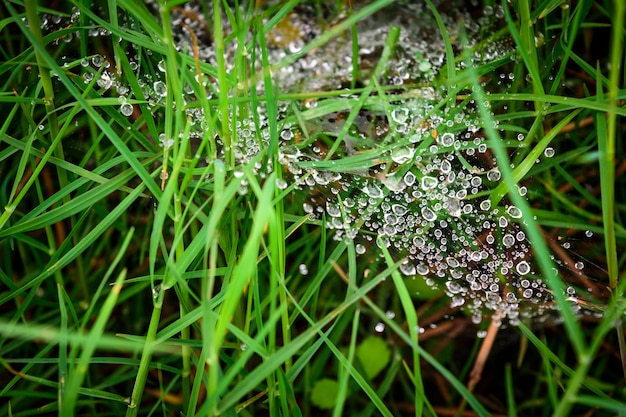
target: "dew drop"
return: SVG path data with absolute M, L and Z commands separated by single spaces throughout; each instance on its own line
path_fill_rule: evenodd
M 392 211 L 395 215 L 400 216 L 402 216 L 408 212 L 406 211 L 408 211 L 406 207 L 400 204 L 393 204 L 392 207 Z
M 365 194 L 372 198 L 381 198 L 383 197 L 383 193 L 381 189 L 375 184 L 367 184 L 364 188 L 363 190 Z
M 426 265 L 422 264 L 418 264 L 416 267 L 416 272 L 421 275 L 427 275 L 429 271 L 429 269 Z
M 155 94 L 160 97 L 165 97 L 167 92 L 167 89 L 166 84 L 161 81 L 158 81 L 154 82 L 153 87 Z
M 330 217 L 340 217 L 341 215 L 341 211 L 338 205 L 328 202 L 326 202 L 326 211 Z
M 411 186 L 415 183 L 416 177 L 413 173 L 409 171 L 409 172 L 406 173 L 403 180 L 407 186 Z
M 495 181 L 499 181 L 501 177 L 501 175 L 500 171 L 496 169 L 493 169 L 487 172 L 487 176 L 488 180 L 495 182 Z
M 402 273 L 407 276 L 413 276 L 416 274 L 416 270 L 415 266 L 411 263 L 410 262 L 406 262 L 401 264 L 399 268 Z
M 507 208 L 507 213 L 513 218 L 521 218 L 523 214 L 522 215 L 522 211 L 517 207 L 512 205 Z
M 432 222 L 430 221 L 435 221 L 437 217 L 434 211 L 432 210 L 428 207 L 424 207 L 421 209 L 421 213 L 424 219 L 427 221 Z
M 411 148 L 405 147 L 400 147 L 393 150 L 391 154 L 391 159 L 398 164 L 402 164 L 412 159 L 415 151 Z
M 396 123 L 404 124 L 407 121 L 409 113 L 408 109 L 404 108 L 396 108 L 392 110 L 392 114 L 391 115 L 393 119 Z
M 125 103 L 120 106 L 120 110 L 121 114 L 127 117 L 132 115 L 133 111 L 133 107 L 132 105 L 128 103 Z
M 423 72 L 427 72 L 431 70 L 432 68 L 432 64 L 428 61 L 426 60 L 419 62 L 418 67 L 419 71 Z
M 448 290 L 451 294 L 456 294 L 462 291 L 462 288 L 457 282 L 453 281 L 447 281 L 446 284 L 446 286 Z
M 529 273 L 531 268 L 530 269 L 530 265 L 525 261 L 520 261 L 516 266 L 516 271 L 521 275 L 525 275 Z
M 505 247 L 509 248 L 515 244 L 515 240 L 514 236 L 510 234 L 507 234 L 503 236 L 502 241 Z
M 301 275 L 307 275 L 309 271 L 308 270 L 308 266 L 307 268 L 306 264 L 300 264 L 298 268 Z
M 444 199 L 444 203 L 443 205 L 446 210 L 450 216 L 456 217 L 460 217 L 461 215 L 461 206 L 459 200 L 455 198 L 446 198 Z
M 275 183 L 276 187 L 282 190 L 284 190 L 288 185 L 286 181 L 284 179 L 280 178 L 276 178 Z
M 551 147 L 547 147 L 544 151 L 544 155 L 548 158 L 550 158 L 554 156 L 555 154 L 555 150 Z
M 438 182 L 436 178 L 429 176 L 424 176 L 421 180 L 421 185 L 422 189 L 426 191 L 434 188 L 437 187 Z
M 447 257 L 446 260 L 446 262 L 450 267 L 455 268 L 459 266 L 460 264 L 456 258 L 452 257 Z
M 102 65 L 104 61 L 103 57 L 99 55 L 95 55 L 92 59 L 91 61 L 94 67 L 98 68 Z
M 446 147 L 452 146 L 454 142 L 455 138 L 453 134 L 448 132 L 446 133 L 445 133 L 440 137 L 440 141 L 443 146 Z
M 294 136 L 293 132 L 291 130 L 287 129 L 286 129 L 282 131 L 280 137 L 284 140 L 289 140 L 293 138 Z

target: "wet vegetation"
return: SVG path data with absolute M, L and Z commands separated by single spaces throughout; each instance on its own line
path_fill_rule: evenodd
M 104 2 L 79 1 L 37 6 L 34 2 L 4 2 L 0 8 L 0 171 L 2 175 L 0 227 L 0 414 L 10 416 L 48 415 L 401 416 L 549 416 L 626 414 L 626 345 L 623 331 L 626 162 L 624 158 L 624 3 L 593 1 L 374 1 L 140 2 L 121 0 Z

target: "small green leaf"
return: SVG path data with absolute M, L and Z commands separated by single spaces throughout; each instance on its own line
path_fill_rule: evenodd
M 376 336 L 372 336 L 367 338 L 357 347 L 356 354 L 363 367 L 368 378 L 373 378 L 381 372 L 389 363 L 391 356 L 390 350 L 384 340 Z
M 336 402 L 339 389 L 338 381 L 325 378 L 324 379 L 318 380 L 313 387 L 311 394 L 311 400 L 314 405 L 322 409 L 329 409 L 333 408 Z

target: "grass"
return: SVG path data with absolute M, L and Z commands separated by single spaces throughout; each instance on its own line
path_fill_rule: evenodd
M 379 415 L 626 415 L 626 345 L 622 328 L 626 231 L 624 223 L 624 5 L 581 1 L 566 7 L 555 1 L 502 3 L 484 0 L 480 10 L 451 20 L 447 2 L 426 2 L 420 10 L 389 0 L 373 0 L 352 9 L 342 2 L 292 1 L 272 5 L 215 1 L 184 10 L 182 4 L 147 4 L 118 0 L 92 7 L 89 1 L 72 1 L 70 9 L 52 10 L 32 2 L 4 2 L 0 9 L 0 162 L 1 182 L 0 267 L 0 415 L 35 415 Z M 322 56 L 331 74 L 298 78 L 303 62 Z M 480 289 L 471 289 L 473 271 L 492 271 Z M 430 34 L 420 33 L 406 9 L 419 14 Z M 406 15 L 409 25 L 384 14 L 387 7 Z M 362 53 L 336 65 L 343 51 Z M 606 51 L 597 46 L 597 38 L 611 39 Z M 430 47 L 412 45 L 427 36 Z M 437 188 L 443 180 L 453 193 Z M 375 26 L 386 29 L 371 39 Z

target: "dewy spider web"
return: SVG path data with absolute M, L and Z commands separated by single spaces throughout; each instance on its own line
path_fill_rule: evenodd
M 279 163 L 286 174 L 278 188 L 294 184 L 296 192 L 307 196 L 302 207 L 314 220 L 325 216 L 336 240 L 353 240 L 363 262 L 380 254 L 375 245 L 381 242 L 403 263 L 399 270 L 411 279 L 421 279 L 450 296 L 452 306 L 467 309 L 474 323 L 480 323 L 487 313 L 496 324 L 504 320 L 514 325 L 524 316 L 543 317 L 550 308 L 551 294 L 533 269 L 531 249 L 520 224 L 521 210 L 504 202 L 491 206 L 488 195 L 502 177 L 482 135 L 471 95 L 459 104 L 444 97 L 445 91 L 434 87 L 433 79 L 445 63 L 445 49 L 430 11 L 419 5 L 396 5 L 358 23 L 360 80 L 352 81 L 351 39 L 339 37 L 273 73 L 273 81 L 282 92 L 310 93 L 312 97 L 302 102 L 298 119 L 289 103 L 279 103 L 278 112 L 282 130 L 279 134 Z M 297 52 L 324 30 L 313 19 L 314 9 L 300 5 L 268 34 L 269 58 L 272 65 Z M 401 28 L 397 47 L 380 82 L 384 95 L 375 90 L 346 131 L 345 125 L 356 97 L 349 92 L 331 99 L 315 98 L 317 92 L 332 92 L 350 85 L 366 85 L 385 45 L 387 34 L 394 25 Z M 215 50 L 210 41 L 198 48 L 188 31 L 193 30 L 197 40 L 206 39 L 204 19 L 199 7 L 189 3 L 172 13 L 177 50 L 198 54 L 195 58 L 215 65 Z M 260 100 L 256 118 L 238 121 L 233 133 L 235 165 L 248 165 L 271 141 L 264 104 Z M 98 55 L 83 65 L 101 69 L 98 87 L 118 89 L 122 114 L 130 117 L 129 90 L 117 82 L 112 71 L 100 68 L 104 62 Z M 158 111 L 167 90 L 162 73 L 141 82 L 150 107 Z M 502 42 L 487 43 L 474 58 L 482 63 L 504 57 L 512 51 Z M 485 13 L 478 23 L 468 15 L 464 18 L 472 45 L 479 37 L 480 27 L 491 25 L 499 17 L 497 9 L 494 14 Z M 185 110 L 194 127 L 189 136 L 201 138 L 207 123 L 202 106 L 189 106 Z M 226 45 L 225 56 L 228 71 L 234 64 L 227 59 L 235 55 L 236 41 Z M 261 178 L 277 167 L 258 163 L 254 168 Z M 442 16 L 451 33 L 457 31 L 458 20 Z M 191 103 L 198 100 L 191 88 L 186 88 L 184 102 Z M 224 145 L 217 136 L 218 158 L 224 158 Z M 254 87 L 261 96 L 266 90 L 262 81 Z M 158 140 L 164 147 L 173 141 L 163 135 Z M 330 159 L 326 157 L 338 140 L 340 145 Z M 92 81 L 93 71 L 85 71 L 85 82 Z M 514 141 L 506 145 L 513 149 L 520 145 Z M 239 192 L 248 192 L 244 184 Z

